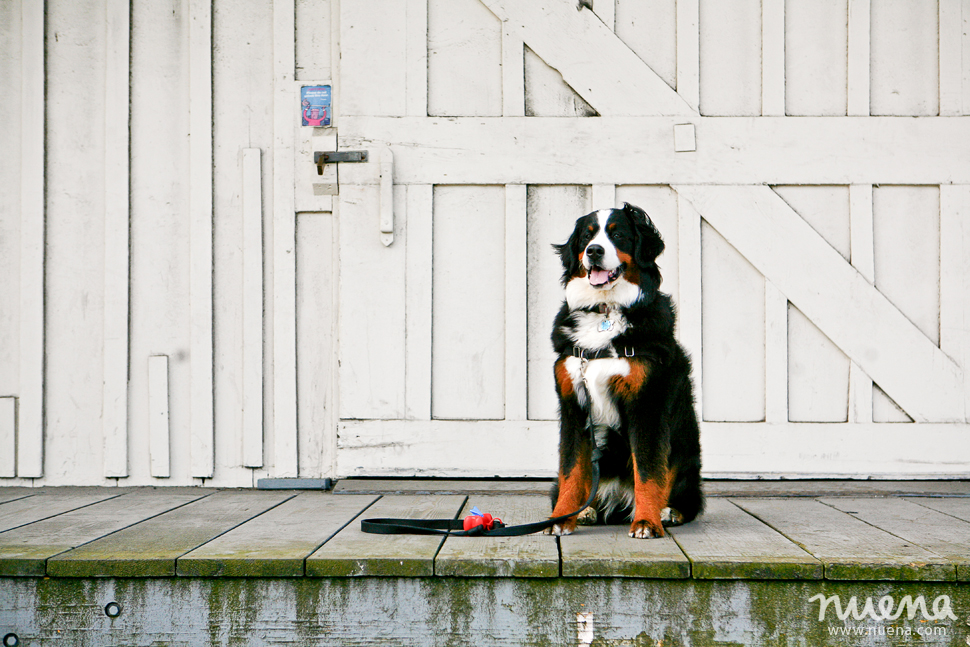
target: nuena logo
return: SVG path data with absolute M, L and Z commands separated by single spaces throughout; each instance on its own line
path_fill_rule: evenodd
M 949 595 L 941 595 L 933 599 L 932 612 L 928 611 L 924 597 L 920 595 L 914 599 L 909 595 L 904 596 L 897 605 L 893 596 L 882 596 L 875 605 L 871 597 L 866 598 L 860 611 L 857 596 L 852 596 L 844 608 L 838 595 L 826 596 L 820 593 L 810 598 L 809 602 L 819 601 L 819 621 L 824 621 L 829 605 L 833 606 L 836 616 L 843 621 L 851 617 L 856 620 L 862 620 L 868 617 L 873 620 L 896 620 L 906 613 L 908 619 L 913 620 L 918 611 L 925 620 L 957 620 L 952 610 Z

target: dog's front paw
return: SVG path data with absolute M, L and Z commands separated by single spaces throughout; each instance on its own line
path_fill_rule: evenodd
M 576 526 L 576 519 L 572 518 L 560 523 L 556 523 L 550 528 L 545 529 L 543 534 L 558 536 L 564 536 L 572 534 L 575 530 Z
M 669 526 L 678 526 L 684 524 L 684 517 L 678 510 L 668 507 L 661 510 L 661 517 L 662 525 L 666 527 Z
M 632 523 L 630 528 L 629 537 L 641 539 L 663 537 L 664 533 L 663 526 L 659 524 L 652 524 L 644 520 L 639 520 Z

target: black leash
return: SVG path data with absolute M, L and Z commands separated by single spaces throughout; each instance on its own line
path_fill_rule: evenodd
M 521 536 L 543 531 L 580 513 L 590 506 L 596 498 L 599 482 L 599 450 L 595 449 L 592 464 L 592 486 L 590 496 L 580 509 L 572 513 L 537 522 L 508 526 L 495 518 L 489 530 L 483 523 L 466 530 L 464 519 L 428 519 L 380 518 L 361 520 L 361 530 L 366 533 L 379 534 L 408 534 L 431 535 L 500 537 Z
M 428 519 L 382 518 L 361 520 L 361 530 L 366 533 L 377 534 L 404 534 L 493 537 L 522 536 L 542 531 L 581 513 L 593 503 L 597 494 L 600 479 L 599 462 L 603 451 L 596 445 L 595 432 L 591 412 L 586 425 L 593 444 L 591 468 L 592 474 L 592 485 L 589 497 L 580 509 L 571 513 L 537 522 L 510 526 L 505 525 L 500 519 L 493 519 L 491 524 L 480 523 L 466 530 L 464 519 Z
M 361 521 L 361 530 L 366 533 L 377 534 L 404 534 L 501 537 L 506 536 L 521 536 L 540 532 L 579 514 L 592 505 L 596 497 L 600 478 L 599 462 L 603 452 L 596 440 L 591 405 L 586 426 L 593 447 L 591 460 L 592 485 L 589 497 L 580 509 L 571 513 L 537 522 L 508 526 L 499 519 L 492 519 L 490 515 L 474 515 L 478 511 L 473 509 L 473 515 L 483 517 L 476 525 L 466 528 L 465 519 L 434 519 L 374 518 Z M 575 346 L 570 354 L 583 360 L 583 380 L 585 384 L 585 369 L 587 361 L 608 357 L 621 357 L 646 356 L 652 361 L 662 364 L 662 360 L 650 351 L 624 346 L 622 354 L 612 346 L 608 346 L 595 352 Z

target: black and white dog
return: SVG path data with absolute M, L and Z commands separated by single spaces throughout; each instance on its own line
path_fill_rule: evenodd
M 558 482 L 552 492 L 554 518 L 578 510 L 590 495 L 593 442 L 586 425 L 591 416 L 596 443 L 604 452 L 600 461 L 601 483 L 595 503 L 582 514 L 555 525 L 548 533 L 570 535 L 579 523 L 631 523 L 629 536 L 638 538 L 663 537 L 665 526 L 691 522 L 703 509 L 699 430 L 694 408 L 690 360 L 674 338 L 675 312 L 669 296 L 658 291 L 662 279 L 655 259 L 665 250 L 663 240 L 644 210 L 626 203 L 623 209 L 600 210 L 579 218 L 567 243 L 554 246 L 562 259 L 565 300 L 555 320 L 552 341 L 558 357 L 554 369 L 560 405 L 560 461 Z

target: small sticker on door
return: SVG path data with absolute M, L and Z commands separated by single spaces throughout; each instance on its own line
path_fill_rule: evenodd
M 331 85 L 305 86 L 301 88 L 302 126 L 308 126 L 327 127 L 331 125 Z

